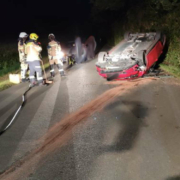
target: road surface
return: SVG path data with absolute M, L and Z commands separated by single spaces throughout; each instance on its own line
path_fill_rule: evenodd
M 62 78 L 57 74 L 54 80 L 54 84 L 47 87 L 35 87 L 28 92 L 26 104 L 10 128 L 0 136 L 0 179 L 5 180 L 17 179 L 30 180 L 136 180 L 171 180 L 180 179 L 180 82 L 173 78 L 153 80 L 146 79 L 132 83 L 108 82 L 100 77 L 95 70 L 95 65 L 96 59 L 87 63 L 76 65 L 66 73 L 68 77 Z M 27 89 L 28 85 L 27 83 L 14 86 L 0 93 L 0 128 L 4 127 L 9 121 L 21 101 L 21 94 Z M 60 123 L 59 127 L 54 126 L 58 123 Z M 41 147 L 39 151 L 35 150 Z

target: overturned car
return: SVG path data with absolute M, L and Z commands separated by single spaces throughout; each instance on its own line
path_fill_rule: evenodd
M 96 63 L 96 67 L 99 74 L 101 76 L 107 79 L 108 80 L 112 80 L 114 79 L 119 80 L 132 79 L 136 78 L 141 77 L 148 72 L 153 65 L 158 61 L 159 57 L 162 53 L 165 45 L 166 39 L 165 35 L 159 32 L 151 32 L 149 33 L 134 33 L 136 34 L 129 33 L 125 33 L 124 38 L 124 39 L 111 50 L 108 52 L 100 52 L 98 55 L 98 62 Z

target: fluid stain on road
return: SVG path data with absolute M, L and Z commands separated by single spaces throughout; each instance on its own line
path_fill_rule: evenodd
M 39 161 L 39 160 L 48 155 L 56 150 L 57 150 L 65 144 L 71 136 L 71 131 L 75 126 L 84 121 L 94 113 L 98 111 L 100 111 L 106 106 L 112 102 L 116 97 L 121 96 L 125 94 L 130 93 L 138 87 L 141 86 L 146 85 L 157 79 L 155 78 L 150 78 L 146 79 L 143 79 L 131 81 L 118 82 L 109 82 L 109 84 L 115 85 L 119 85 L 105 92 L 101 95 L 95 99 L 85 105 L 77 111 L 69 115 L 62 120 L 51 128 L 39 141 L 40 147 L 31 152 L 26 156 L 14 164 L 6 170 L 0 174 L 0 179 L 3 180 L 10 180 L 23 179 L 30 175 L 34 171 L 36 166 Z

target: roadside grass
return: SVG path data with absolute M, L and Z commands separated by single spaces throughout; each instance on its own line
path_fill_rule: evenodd
M 16 74 L 20 74 L 20 63 L 15 64 L 17 65 L 10 67 L 12 68 L 3 69 L 3 71 L 0 71 L 0 91 L 2 91 L 16 84 L 11 83 L 9 80 L 9 73 Z M 49 67 L 49 62 L 47 57 L 43 58 L 43 61 L 45 70 L 47 70 Z
M 4 68 L 1 70 L 0 71 L 0 77 L 1 77 L 8 74 L 8 73 L 13 72 L 19 69 L 20 69 L 20 63 L 19 62 L 15 62 L 17 63 L 13 63 L 15 64 L 9 67 Z
M 163 64 L 160 64 L 161 69 L 162 69 L 175 77 L 180 78 L 180 68 L 175 66 Z
M 0 82 L 0 91 L 2 91 L 12 86 L 13 85 L 15 85 L 8 80 L 10 79 L 6 79 L 6 80 Z
M 1 77 L 5 75 L 8 73 L 16 70 L 19 69 L 19 56 L 17 50 L 17 44 L 13 43 L 15 44 L 0 44 L 0 77 Z
M 180 39 L 179 37 L 176 37 L 172 38 L 169 44 L 168 50 L 166 55 L 165 58 L 164 62 L 161 64 L 160 65 L 161 69 L 165 70 L 166 71 L 170 74 L 174 76 L 175 77 L 180 78 L 180 56 L 179 47 Z

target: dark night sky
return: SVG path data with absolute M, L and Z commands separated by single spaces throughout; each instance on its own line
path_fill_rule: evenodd
M 86 29 L 86 25 L 89 20 L 90 16 L 90 12 L 91 10 L 89 0 L 50 0 L 46 1 L 36 0 L 1 0 L 1 4 L 0 17 L 1 22 L 0 37 L 2 41 L 7 37 L 7 39 L 17 39 L 19 32 L 24 31 L 28 33 L 34 32 L 40 35 L 40 37 L 46 37 L 50 33 L 55 33 L 57 36 L 71 38 L 77 35 L 85 36 L 92 30 Z M 89 32 L 84 32 L 88 30 Z

